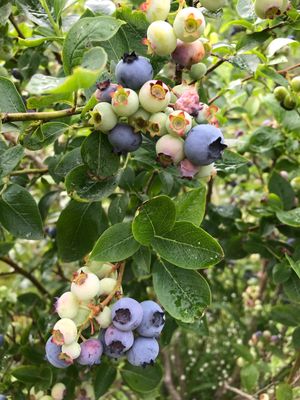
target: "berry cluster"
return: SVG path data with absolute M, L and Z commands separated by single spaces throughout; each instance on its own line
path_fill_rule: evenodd
M 54 366 L 58 368 L 66 368 L 76 362 L 81 365 L 88 366 L 100 363 L 100 359 L 103 353 L 109 357 L 116 359 L 126 355 L 130 364 L 137 366 L 143 366 L 153 363 L 159 354 L 159 346 L 156 339 L 164 328 L 164 312 L 158 304 L 152 301 L 146 301 L 139 303 L 131 298 L 121 297 L 122 290 L 120 284 L 123 273 L 117 271 L 123 265 L 104 263 L 92 263 L 87 267 L 81 268 L 74 274 L 70 290 L 61 295 L 56 301 L 55 309 L 60 318 L 54 325 L 52 333 L 46 344 L 46 359 Z M 81 332 L 88 328 L 91 325 L 91 338 L 85 339 Z M 100 329 L 99 333 L 95 337 L 95 326 L 96 322 Z M 110 305 L 110 302 L 121 296 L 114 304 Z
M 285 109 L 288 110 L 292 110 L 299 106 L 300 102 L 300 76 L 295 76 L 290 82 L 290 87 L 288 88 L 281 86 L 276 87 L 274 91 L 275 98 L 279 101 L 281 106 Z
M 118 84 L 111 83 L 107 81 L 98 84 L 96 97 L 99 102 L 93 109 L 90 122 L 94 125 L 95 129 L 108 134 L 108 139 L 116 153 L 123 154 L 137 150 L 142 142 L 142 134 L 149 134 L 156 142 L 157 159 L 165 167 L 172 165 L 178 165 L 182 177 L 191 178 L 197 174 L 204 176 L 210 175 L 213 168 L 213 164 L 221 155 L 225 147 L 223 134 L 217 126 L 218 124 L 214 114 L 216 107 L 212 107 L 200 102 L 197 91 L 194 86 L 184 85 L 175 86 L 172 90 L 160 80 L 149 79 L 153 74 L 152 68 L 148 59 L 132 54 L 123 57 L 116 67 L 116 77 Z
M 143 138 L 142 134 L 148 134 L 156 141 L 156 150 L 158 161 L 165 167 L 172 165 L 178 165 L 181 177 L 192 179 L 196 174 L 201 177 L 210 176 L 213 170 L 213 163 L 221 157 L 222 152 L 225 148 L 224 139 L 215 116 L 216 107 L 201 103 L 195 84 L 182 84 L 170 89 L 162 80 L 154 79 L 154 73 L 151 63 L 148 58 L 137 55 L 133 53 L 124 55 L 115 68 L 116 83 L 112 83 L 108 80 L 98 84 L 95 96 L 99 102 L 92 111 L 90 122 L 95 129 L 108 134 L 108 139 L 116 153 L 123 154 L 135 151 L 140 147 Z M 180 8 L 176 14 L 173 25 L 165 21 L 170 11 L 170 1 L 162 1 L 149 0 L 140 6 L 150 24 L 147 31 L 147 38 L 145 42 L 148 46 L 149 53 L 161 56 L 171 56 L 173 61 L 181 72 L 185 67 L 189 72 L 190 78 L 197 81 L 203 77 L 207 71 L 206 65 L 200 62 L 206 55 L 205 47 L 200 37 L 203 33 L 205 28 L 205 19 L 199 8 L 191 7 Z M 211 4 L 207 1 L 205 6 L 212 10 L 223 6 L 225 1 L 220 1 L 211 8 Z

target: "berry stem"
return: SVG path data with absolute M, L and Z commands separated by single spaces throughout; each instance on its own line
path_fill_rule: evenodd
M 120 264 L 119 262 L 119 272 L 118 277 L 115 288 L 113 290 L 105 299 L 105 300 L 100 303 L 100 306 L 103 308 L 108 305 L 116 293 L 119 289 L 122 283 L 125 267 L 125 262 L 121 262 Z

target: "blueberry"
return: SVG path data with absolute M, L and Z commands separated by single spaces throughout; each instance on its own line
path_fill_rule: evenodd
M 97 339 L 89 339 L 81 343 L 81 352 L 79 357 L 76 361 L 81 365 L 89 365 L 100 364 L 100 358 L 103 352 L 103 347 L 101 341 Z
M 134 341 L 134 337 L 132 331 L 125 332 L 118 329 L 112 325 L 106 329 L 104 337 L 105 347 L 105 353 L 110 357 L 114 358 L 118 358 L 121 356 L 132 347 Z
M 123 123 L 119 123 L 109 132 L 108 136 L 109 142 L 113 145 L 115 153 L 125 153 L 132 152 L 138 149 L 142 142 L 142 135 L 139 133 L 135 133 L 133 129 L 127 124 Z
M 161 332 L 164 326 L 165 322 L 165 316 L 163 311 L 158 304 L 150 300 L 140 303 L 143 310 L 143 318 L 141 324 L 138 326 L 137 331 L 141 336 L 148 337 L 158 337 Z
M 227 147 L 224 143 L 224 138 L 221 130 L 217 128 L 212 125 L 206 124 L 195 126 L 189 133 L 185 141 L 184 146 L 184 151 L 187 159 L 195 165 L 198 166 L 208 165 L 212 163 L 221 157 L 222 151 Z
M 54 239 L 56 236 L 57 231 L 56 227 L 46 227 L 45 230 L 46 234 L 52 239 Z
M 70 364 L 59 357 L 62 353 L 62 351 L 61 346 L 55 344 L 52 340 L 52 335 L 48 340 L 45 347 L 47 361 L 55 367 L 58 368 L 67 368 Z
M 3 346 L 5 341 L 4 336 L 3 334 L 0 334 L 0 347 L 2 347 Z
M 111 103 L 113 93 L 117 90 L 118 86 L 117 84 L 112 84 L 109 79 L 105 81 L 103 81 L 97 84 L 97 89 L 95 93 L 95 95 L 96 99 L 100 102 L 104 102 Z
M 153 338 L 146 338 L 140 337 L 135 340 L 133 345 L 131 349 L 127 352 L 127 358 L 129 363 L 135 366 L 140 366 L 144 367 L 149 364 L 153 364 L 157 357 L 159 353 L 159 346 L 157 341 Z
M 119 62 L 116 67 L 115 72 L 116 78 L 118 83 L 124 87 L 136 90 L 140 89 L 143 84 L 149 80 L 153 79 L 153 69 L 149 59 L 141 56 L 137 56 L 134 51 L 130 54 L 125 53 L 123 57 Z
M 1 394 L 0 395 L 0 400 L 7 400 L 7 397 Z
M 112 307 L 112 321 L 114 326 L 118 329 L 122 331 L 128 331 L 133 330 L 137 328 L 141 322 L 143 317 L 143 310 L 141 305 L 135 300 L 131 298 L 122 298 L 116 302 Z

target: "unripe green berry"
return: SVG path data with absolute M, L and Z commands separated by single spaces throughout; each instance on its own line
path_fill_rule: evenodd
M 111 104 L 106 102 L 101 102 L 96 105 L 91 113 L 91 117 L 90 121 L 94 126 L 96 130 L 99 130 L 103 132 L 107 132 L 114 128 L 116 125 L 118 121 L 118 119 L 113 109 Z
M 296 106 L 296 102 L 294 98 L 289 94 L 288 94 L 283 101 L 282 106 L 287 110 L 293 110 Z
M 139 99 L 137 93 L 131 89 L 119 87 L 117 91 L 113 94 L 112 99 L 112 108 L 115 113 L 119 116 L 128 117 L 132 115 L 138 110 L 139 106 Z
M 297 76 L 292 79 L 290 85 L 291 83 L 291 86 L 292 90 L 298 93 L 299 91 L 300 93 L 300 76 Z
M 190 71 L 190 77 L 194 80 L 198 80 L 202 78 L 206 73 L 207 72 L 207 68 L 205 64 L 203 63 L 199 63 L 192 65 Z
M 274 89 L 274 95 L 276 99 L 280 102 L 284 100 L 289 93 L 287 88 L 283 86 L 279 86 Z
M 152 115 L 149 120 L 148 129 L 148 133 L 152 136 L 150 137 L 158 136 L 162 136 L 166 134 L 167 134 L 166 122 L 167 120 L 167 114 L 164 112 L 159 112 Z

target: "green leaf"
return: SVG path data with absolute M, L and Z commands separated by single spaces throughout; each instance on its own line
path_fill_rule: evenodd
M 247 361 L 249 362 L 253 362 L 253 357 L 248 347 L 244 345 L 240 344 L 233 343 L 233 347 L 235 351 L 237 356 L 241 357 Z
M 28 98 L 26 102 L 27 106 L 27 108 L 32 109 L 39 109 L 44 108 L 50 106 L 52 107 L 54 104 L 59 103 L 67 104 L 72 106 L 73 104 L 74 98 L 72 93 L 63 93 L 61 94 L 43 95 L 35 96 Z
M 292 272 L 292 274 L 290 278 L 283 284 L 283 290 L 286 295 L 291 301 L 296 303 L 300 303 L 300 292 L 299 277 L 295 274 L 297 273 Z
M 176 217 L 176 209 L 174 204 L 170 198 L 166 196 L 159 196 L 146 202 L 139 208 L 133 221 L 132 228 L 134 238 L 143 245 L 149 245 L 154 236 L 158 236 L 163 235 L 171 230 L 174 225 Z
M 162 260 L 156 262 L 153 269 L 153 281 L 154 289 L 159 301 L 167 312 L 176 319 L 187 323 L 192 323 L 201 316 L 205 308 L 211 304 L 211 292 L 208 284 L 202 275 L 195 271 L 180 269 Z
M 138 279 L 147 277 L 150 275 L 151 259 L 151 252 L 149 248 L 147 247 L 141 246 L 138 250 L 133 256 L 133 260 L 134 262 L 132 266 L 132 267 L 134 274 Z
M 108 361 L 104 361 L 102 360 L 100 365 L 97 366 L 93 381 L 93 384 L 96 398 L 99 399 L 98 398 L 106 393 L 116 378 L 117 372 L 116 368 L 109 363 Z
M 117 172 L 120 164 L 120 157 L 114 153 L 111 144 L 109 143 L 107 135 L 101 133 L 97 131 L 95 131 L 86 138 L 82 144 L 81 149 L 81 153 L 83 162 L 87 165 L 89 169 L 95 176 L 104 178 L 105 177 L 111 176 Z
M 140 245 L 134 238 L 132 234 L 131 223 L 129 222 L 122 222 L 114 225 L 107 229 L 100 237 L 94 247 L 91 254 L 90 258 L 91 260 L 102 261 L 116 262 L 124 260 L 131 256 L 139 249 Z
M 22 146 L 21 145 L 17 145 L 15 146 L 10 148 L 5 151 L 1 154 L 0 163 L 0 179 L 1 179 L 10 173 L 18 165 L 24 154 L 24 150 Z
M 74 24 L 68 33 L 65 39 L 63 49 L 63 63 L 66 74 L 70 74 L 73 68 L 74 67 L 80 65 L 85 51 L 88 48 L 96 44 L 107 40 L 113 37 L 124 22 L 108 16 L 101 16 L 97 17 L 92 17 L 82 18 Z
M 79 166 L 71 170 L 66 177 L 65 182 L 66 188 L 70 196 L 76 200 L 81 201 L 93 202 L 91 201 L 99 201 L 104 198 L 107 197 L 114 192 L 118 184 L 118 177 L 109 177 L 104 179 L 100 179 L 97 177 L 92 175 L 86 165 L 79 165 Z
M 125 194 L 115 196 L 112 200 L 109 206 L 108 211 L 108 217 L 111 223 L 114 224 L 119 223 L 123 221 L 126 215 L 126 211 L 129 203 L 129 197 L 127 193 L 123 193 Z
M 82 165 L 81 149 L 78 147 L 68 152 L 60 158 L 56 165 L 55 166 L 53 172 L 58 179 L 60 180 L 64 180 L 64 179 L 69 172 L 77 167 L 77 166 Z
M 275 53 L 283 47 L 284 47 L 293 43 L 297 43 L 296 41 L 290 38 L 288 38 L 284 37 L 286 38 L 276 38 L 273 40 L 271 42 L 268 46 L 267 49 L 267 56 L 270 57 L 274 56 Z
M 126 384 L 133 390 L 139 393 L 148 393 L 152 391 L 159 386 L 163 376 L 162 368 L 157 362 L 152 366 L 146 366 L 145 368 L 137 367 L 133 366 L 128 363 L 127 362 L 123 368 L 122 367 L 121 374 L 123 379 Z
M 279 305 L 272 308 L 271 315 L 271 319 L 284 325 L 289 326 L 295 326 L 300 325 L 300 307 L 295 305 L 289 304 L 285 304 L 287 305 Z
M 279 145 L 281 138 L 280 132 L 276 129 L 275 129 L 268 127 L 260 127 L 250 136 L 249 143 L 250 150 L 254 152 L 260 153 L 268 151 Z
M 26 109 L 22 99 L 14 84 L 8 79 L 1 76 L 0 77 L 0 93 L 3 93 L 0 97 L 0 112 L 16 113 L 17 112 L 26 112 Z
M 259 377 L 259 371 L 256 365 L 252 364 L 246 366 L 241 369 L 241 378 L 242 386 L 249 392 L 251 392 L 257 385 Z
M 198 226 L 200 225 L 203 219 L 205 213 L 206 199 L 206 186 L 203 185 L 199 188 L 191 190 L 178 196 L 175 201 L 176 209 L 176 217 L 177 221 L 184 221 L 191 222 Z
M 68 262 L 76 261 L 81 259 L 89 253 L 100 234 L 107 228 L 107 220 L 100 203 L 92 203 L 88 204 L 71 201 L 65 209 L 61 213 L 57 222 L 57 243 L 59 256 L 63 261 Z
M 223 252 L 221 247 L 215 239 L 202 229 L 189 222 L 177 222 L 172 230 L 163 236 L 155 235 L 151 243 L 153 247 L 161 257 L 173 264 L 182 268 L 189 269 L 196 269 L 205 268 L 217 264 L 223 257 Z
M 272 274 L 273 280 L 275 284 L 280 284 L 286 282 L 290 277 L 292 272 L 286 262 L 280 262 L 282 263 L 275 264 L 272 270 Z
M 43 230 L 41 217 L 36 203 L 31 194 L 24 188 L 16 184 L 11 184 L 4 192 L 0 201 L 0 221 L 3 226 L 6 229 L 16 237 L 31 240 L 43 239 Z
M 285 256 L 289 263 L 289 264 L 294 271 L 300 280 L 300 260 L 296 261 L 296 262 L 290 257 L 286 254 Z
M 38 384 L 43 383 L 47 385 L 51 385 L 52 379 L 52 373 L 51 368 L 47 367 L 36 366 L 30 365 L 24 365 L 16 368 L 11 371 L 11 375 L 12 375 L 18 380 L 25 383 L 32 384 Z
M 217 170 L 227 174 L 230 174 L 235 172 L 240 168 L 249 164 L 249 160 L 239 154 L 226 149 L 223 153 L 222 158 L 216 162 L 216 166 Z
M 294 199 L 295 195 L 291 185 L 288 181 L 275 171 L 274 170 L 272 174 L 271 174 L 268 186 L 270 192 L 273 193 L 277 194 L 281 199 L 283 203 L 285 209 L 288 210 L 292 208 L 294 204 Z
M 35 130 L 31 134 L 24 136 L 24 144 L 28 149 L 33 150 L 38 150 L 43 148 L 51 144 L 69 128 L 67 124 L 60 122 L 48 122 L 41 125 Z
M 43 36 L 39 37 L 33 37 L 24 39 L 19 37 L 18 39 L 19 43 L 21 46 L 30 47 L 35 47 L 39 46 L 45 42 L 47 41 L 51 42 L 52 41 L 62 41 L 62 38 L 61 38 L 54 36 L 48 36 L 44 37 Z
M 300 227 L 300 208 L 296 208 L 288 211 L 280 211 L 276 212 L 276 215 L 280 222 L 281 222 L 286 225 L 296 227 Z
M 293 392 L 292 388 L 289 384 L 285 383 L 280 383 L 276 388 L 276 400 L 293 400 Z
M 13 247 L 14 246 L 14 242 L 12 241 L 0 241 L 0 255 L 1 257 L 6 255 Z

